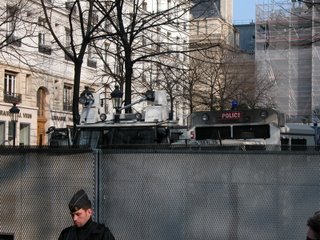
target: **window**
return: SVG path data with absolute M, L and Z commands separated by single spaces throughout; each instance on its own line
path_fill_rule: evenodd
M 65 7 L 71 14 L 75 14 L 77 13 L 77 9 L 75 5 L 75 2 L 71 1 L 67 1 L 66 3 L 65 1 Z
M 143 9 L 143 10 L 147 10 L 147 2 L 144 0 L 142 4 L 143 6 L 142 5 Z
M 71 38 L 70 37 L 71 33 L 70 29 L 66 28 L 65 29 L 65 40 L 66 40 L 65 44 L 67 48 L 70 48 L 71 46 L 71 42 L 70 44 Z
M 38 51 L 45 54 L 51 55 L 51 48 L 50 44 L 47 43 L 46 35 L 48 36 L 50 34 L 46 34 L 46 29 L 45 28 L 46 22 L 44 18 L 39 18 L 38 23 L 39 28 L 38 39 Z
M 20 123 L 20 142 L 19 140 L 20 146 L 22 145 L 26 146 L 30 145 L 30 124 L 22 123 Z
M 0 145 L 4 145 L 5 141 L 5 122 L 0 122 Z
M 45 45 L 45 33 L 41 33 L 40 31 L 39 36 L 39 46 L 44 45 Z
M 104 23 L 104 27 L 106 32 L 111 32 L 112 28 L 112 25 L 110 24 L 106 21 Z
M 156 45 L 156 52 L 160 52 L 161 48 L 160 50 L 161 38 L 161 31 L 160 27 L 157 27 L 157 38 L 156 42 L 157 40 Z
M 270 138 L 270 125 L 264 124 L 260 125 L 249 125 L 233 126 L 233 138 L 236 139 L 253 139 L 260 138 L 265 139 Z
M 289 150 L 289 138 L 281 138 L 281 149 L 282 151 L 286 151 Z
M 167 9 L 170 9 L 171 7 L 171 0 L 167 0 Z
M 171 34 L 170 32 L 167 32 L 167 51 L 168 51 L 172 50 L 170 48 Z
M 159 77 L 161 73 L 161 66 L 162 65 L 158 64 L 156 66 L 156 79 L 155 83 L 158 88 L 160 85 L 160 81 Z
M 145 62 L 142 62 L 142 73 L 141 78 L 142 76 L 142 82 L 146 82 L 146 71 Z
M 87 66 L 94 68 L 97 68 L 97 62 L 94 58 L 93 47 L 89 45 L 88 48 L 88 53 Z
M 297 150 L 298 151 L 303 151 L 307 150 L 307 143 L 306 139 L 292 138 L 291 141 L 291 150 L 293 151 Z
M 183 42 L 183 51 L 186 52 L 187 50 L 187 42 L 185 39 Z M 183 54 L 183 61 L 187 61 L 187 57 L 186 54 Z
M 15 23 L 16 25 L 15 18 L 15 17 L 17 13 L 17 7 L 13 6 L 7 5 L 7 33 L 10 34 L 14 32 L 15 28 Z
M 17 74 L 13 72 L 7 71 L 5 71 L 4 78 L 4 102 L 11 103 L 21 103 L 21 94 L 16 92 L 16 78 Z
M 114 67 L 114 72 L 117 74 L 119 74 L 123 72 L 122 70 L 123 68 L 123 62 L 120 56 L 120 48 L 121 47 L 117 46 L 117 51 L 118 55 L 114 56 L 115 60 Z
M 179 55 L 179 49 L 180 43 L 180 39 L 177 35 L 176 40 L 176 56 L 177 60 L 178 60 L 180 56 Z
M 63 94 L 63 110 L 66 111 L 70 111 L 71 113 L 72 109 L 72 86 L 68 85 L 64 85 Z
M 146 75 L 144 72 L 142 75 L 142 82 L 145 83 L 146 83 L 146 78 L 147 80 Z
M 161 0 L 157 0 L 157 11 L 158 13 L 161 9 Z
M 93 10 L 92 17 L 92 25 L 94 26 L 98 24 L 99 20 L 99 18 L 97 10 Z
M 65 29 L 65 42 L 66 40 L 65 44 L 67 51 L 70 52 L 71 55 L 71 33 L 70 29 L 66 28 Z M 71 59 L 66 53 L 65 55 L 65 59 L 69 61 L 71 61 Z
M 196 140 L 217 139 L 231 139 L 231 127 L 229 126 L 221 126 L 219 127 L 209 126 L 207 127 L 197 127 L 195 128 L 196 134 Z
M 146 46 L 147 45 L 145 36 L 143 34 L 142 36 L 142 46 Z
M 19 10 L 16 6 L 13 6 L 7 5 L 6 17 L 7 27 L 6 40 L 8 44 L 11 44 L 20 47 L 21 45 L 21 39 L 17 38 L 14 33 L 16 28 Z
M 108 71 L 109 69 L 109 55 L 108 53 L 110 45 L 109 43 L 105 43 L 105 49 L 104 64 L 104 71 Z
M 5 83 L 4 81 L 5 93 L 8 95 L 14 95 L 15 93 L 16 77 L 16 75 L 11 73 L 6 72 L 5 75 Z

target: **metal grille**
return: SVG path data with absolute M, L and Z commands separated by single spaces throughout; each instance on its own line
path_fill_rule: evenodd
M 94 195 L 94 158 L 92 153 L 70 153 L 58 151 L 54 152 L 48 152 L 41 150 L 28 152 L 27 151 L 15 153 L 14 151 L 9 154 L 0 154 L 0 185 L 1 189 L 0 196 L 0 232 L 14 233 L 15 240 L 48 239 L 57 239 L 61 230 L 72 223 L 69 213 L 68 204 L 72 196 L 78 189 L 84 188 L 92 198 Z
M 110 153 L 105 155 L 100 166 L 101 182 L 100 191 L 101 197 L 100 220 L 108 225 L 119 239 L 151 239 L 155 240 L 173 239 L 177 240 L 194 239 L 241 239 L 245 240 L 270 239 L 304 239 L 306 232 L 306 221 L 319 207 L 320 194 L 319 187 L 319 155 L 292 154 L 222 153 L 194 153 L 190 152 L 178 153 L 135 153 Z
M 71 197 L 78 189 L 83 188 L 93 200 L 96 219 L 109 227 L 117 239 L 161 240 L 228 239 L 246 240 L 269 239 L 305 239 L 306 221 L 319 208 L 320 192 L 319 172 L 320 162 L 319 153 L 313 152 L 256 152 L 206 151 L 188 148 L 175 150 L 162 148 L 141 150 L 130 149 L 87 152 L 71 151 L 35 149 L 0 151 L 0 233 L 13 233 L 16 240 L 57 239 L 62 229 L 72 224 L 67 205 Z

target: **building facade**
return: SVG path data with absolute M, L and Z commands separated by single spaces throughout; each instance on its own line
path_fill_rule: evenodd
M 312 3 L 306 3 L 302 1 L 293 1 L 290 3 L 257 5 L 256 20 L 256 61 L 259 66 L 261 71 L 268 75 L 270 81 L 275 81 L 275 87 L 271 90 L 278 109 L 288 115 L 287 121 L 298 122 L 311 123 L 315 115 L 319 115 L 320 105 L 320 95 L 319 48 L 319 9 L 317 1 L 312 1 Z
M 61 48 L 50 32 L 41 6 L 41 1 L 20 1 L 4 1 L 0 3 L 1 18 L 0 23 L 1 32 L 0 36 L 1 40 L 0 45 L 1 50 L 0 63 L 0 145 L 13 145 L 14 141 L 18 145 L 46 145 L 48 141 L 46 132 L 49 127 L 64 128 L 74 125 L 72 112 L 75 68 L 74 63 L 66 53 Z M 83 61 L 81 72 L 80 91 L 89 85 L 91 90 L 100 92 L 105 105 L 111 107 L 110 93 L 116 82 L 113 77 L 114 72 L 109 72 L 105 69 L 115 69 L 119 71 L 123 71 L 116 58 L 106 54 L 103 59 L 99 59 L 92 46 L 88 45 Z M 57 37 L 68 51 L 73 51 L 69 43 L 78 39 L 71 39 L 69 19 L 70 15 L 75 27 L 78 20 L 77 9 L 73 8 L 75 2 L 62 0 L 54 2 L 49 0 L 44 3 L 53 5 L 49 9 L 51 22 Z M 177 40 L 189 42 L 186 33 L 186 26 L 177 24 L 180 28 L 164 27 L 160 25 L 158 30 L 161 34 L 161 38 L 154 40 L 166 41 L 171 43 Z M 168 8 L 174 9 L 175 6 L 164 1 L 155 2 L 150 0 L 141 5 L 141 11 L 148 12 L 163 11 Z M 104 48 L 108 48 L 111 53 L 118 47 L 107 39 L 100 39 L 99 44 Z M 20 110 L 16 124 L 10 119 L 10 109 L 15 104 Z M 128 18 L 128 25 L 132 17 L 132 1 L 128 1 L 125 8 Z M 136 69 L 134 76 L 143 82 L 145 74 L 141 74 L 142 63 Z M 145 40 L 141 39 L 140 45 L 146 44 Z M 98 12 L 97 17 L 94 21 L 99 22 Z M 108 26 L 103 30 L 107 32 Z M 187 22 L 183 18 L 181 22 Z M 82 38 L 79 31 L 79 38 Z M 175 46 L 169 46 L 175 49 Z
M 63 127 L 72 126 L 73 122 L 72 117 L 72 97 L 74 69 L 73 63 L 66 58 L 62 51 L 57 50 L 57 45 L 53 44 L 53 39 L 44 25 L 44 20 L 39 13 L 40 5 L 35 2 L 29 1 L 19 1 L 17 4 L 9 1 L 3 1 L 0 8 L 2 13 L 1 28 L 4 33 L 1 37 L 3 40 L 1 47 L 2 53 L 0 59 L 0 104 L 1 108 L 0 117 L 0 145 L 11 145 L 15 142 L 18 145 L 42 145 L 47 144 L 47 136 L 46 131 L 51 125 L 59 128 Z M 83 85 L 88 84 L 91 80 L 91 76 L 96 75 L 97 69 L 88 65 L 84 65 L 82 73 Z M 16 124 L 10 120 L 10 109 L 14 103 L 20 110 Z M 55 25 L 62 38 L 66 38 L 65 27 L 57 21 Z M 53 15 L 59 19 L 65 19 L 67 16 L 67 9 L 60 12 L 54 10 Z
M 252 22 L 249 24 L 243 24 L 235 25 L 235 26 L 239 33 L 239 46 L 240 50 L 246 53 L 254 55 L 255 49 L 255 24 L 256 23 Z

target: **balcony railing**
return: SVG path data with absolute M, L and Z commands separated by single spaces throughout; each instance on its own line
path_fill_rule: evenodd
M 11 44 L 18 47 L 21 47 L 21 38 L 19 38 L 14 35 L 7 35 L 6 38 L 6 42 L 7 44 Z
M 4 92 L 4 102 L 8 103 L 17 104 L 21 103 L 21 101 L 22 95 L 19 93 L 12 93 Z
M 52 50 L 51 47 L 51 46 L 40 44 L 38 47 L 38 51 L 45 54 L 50 55 L 51 55 Z
M 93 59 L 87 59 L 87 66 L 93 68 L 97 68 L 97 61 Z

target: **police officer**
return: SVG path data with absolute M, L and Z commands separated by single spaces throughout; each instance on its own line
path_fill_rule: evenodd
M 313 216 L 308 219 L 307 224 L 308 228 L 307 235 L 306 239 L 309 240 L 320 240 L 320 211 L 316 211 Z
M 93 211 L 91 207 L 91 202 L 88 197 L 85 191 L 82 189 L 75 193 L 71 200 L 69 204 L 70 213 L 74 223 L 74 225 L 66 228 L 62 231 L 59 237 L 59 240 L 115 240 L 115 239 L 111 232 L 104 224 L 100 224 L 93 221 L 92 218 Z

